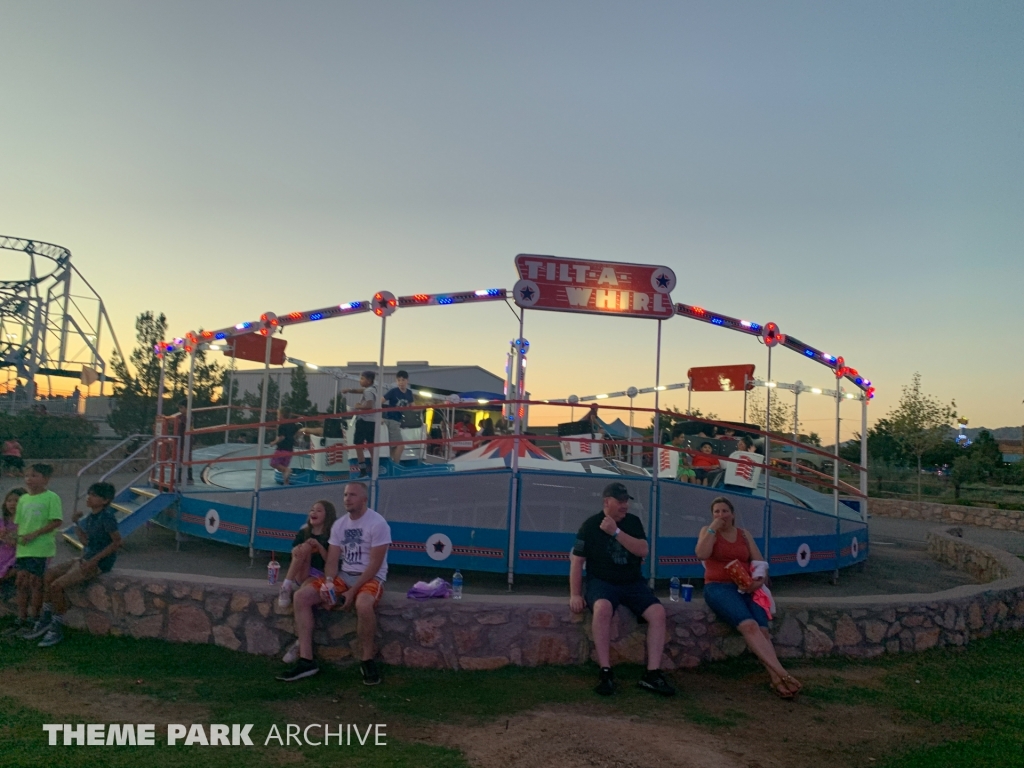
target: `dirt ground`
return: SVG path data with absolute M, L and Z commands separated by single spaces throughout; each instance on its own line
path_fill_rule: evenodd
M 939 743 L 959 736 L 926 721 L 909 721 L 893 709 L 819 702 L 804 696 L 793 702 L 780 700 L 768 691 L 764 674 L 732 680 L 693 673 L 679 673 L 673 676 L 681 691 L 679 699 L 664 703 L 655 698 L 648 700 L 643 715 L 625 716 L 596 695 L 592 705 L 569 707 L 544 707 L 480 724 L 389 723 L 388 733 L 398 739 L 460 749 L 474 768 L 804 768 L 869 766 L 900 750 Z M 373 706 L 342 694 L 327 701 L 290 702 L 282 713 L 299 723 L 330 705 L 342 711 L 342 719 L 370 722 L 375 716 Z M 845 671 L 804 669 L 797 672 L 807 688 L 817 680 L 838 678 L 858 687 L 881 687 L 881 670 L 859 668 Z M 681 699 L 686 714 L 673 704 Z
M 760 674 L 736 680 L 681 672 L 674 677 L 681 690 L 680 699 L 662 704 L 655 698 L 642 715 L 625 716 L 597 696 L 591 706 L 545 707 L 488 722 L 458 725 L 389 720 L 388 734 L 395 739 L 458 748 L 475 768 L 802 768 L 867 766 L 901 749 L 938 743 L 957 736 L 930 723 L 909 721 L 888 708 L 825 703 L 803 696 L 795 702 L 781 701 L 769 693 Z M 5 675 L 5 692 L 23 705 L 56 716 L 70 716 L 95 722 L 209 722 L 209 713 L 200 705 L 164 701 L 130 691 L 110 692 L 81 677 L 60 673 L 9 670 Z M 314 697 L 278 704 L 283 722 L 318 722 L 327 711 L 344 722 L 381 722 L 373 704 L 342 691 L 332 698 Z M 798 673 L 808 688 L 818 679 L 840 678 L 854 686 L 879 686 L 881 672 L 867 667 L 850 670 L 802 669 Z

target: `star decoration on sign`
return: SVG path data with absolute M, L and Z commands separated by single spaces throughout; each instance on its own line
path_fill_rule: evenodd
M 663 273 L 655 278 L 659 286 L 664 288 L 668 286 L 669 282 L 669 278 Z
M 217 521 L 216 517 L 214 515 L 210 515 L 210 516 L 207 521 L 210 527 L 212 527 L 216 525 Z
M 445 548 L 445 544 L 443 540 L 437 539 L 433 545 L 434 551 L 439 553 L 444 552 Z
M 534 292 L 531 288 L 527 286 L 521 289 L 520 293 L 523 300 L 530 300 L 533 298 Z

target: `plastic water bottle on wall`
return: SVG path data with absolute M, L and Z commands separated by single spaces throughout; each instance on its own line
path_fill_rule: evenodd
M 462 600 L 463 584 L 463 577 L 460 570 L 457 569 L 453 575 L 452 584 L 452 592 L 453 590 L 452 598 L 456 600 Z
M 680 598 L 680 591 L 681 583 L 678 576 L 673 576 L 670 580 L 670 602 L 678 602 Z

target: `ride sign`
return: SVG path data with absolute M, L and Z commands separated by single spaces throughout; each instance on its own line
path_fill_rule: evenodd
M 677 280 L 672 270 L 662 266 L 560 258 L 552 256 L 521 254 L 515 258 L 520 279 L 513 290 L 514 300 L 519 307 L 545 310 L 660 319 L 670 318 L 676 313 L 670 294 Z

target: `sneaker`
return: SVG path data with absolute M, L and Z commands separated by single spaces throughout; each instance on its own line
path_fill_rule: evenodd
M 282 659 L 285 664 L 292 664 L 296 663 L 299 657 L 300 649 L 300 645 L 297 639 L 286 651 Z
M 371 686 L 380 684 L 382 680 L 374 660 L 368 660 L 361 663 L 361 671 L 364 685 Z
M 11 625 L 3 630 L 2 636 L 9 637 L 15 636 L 22 632 L 27 628 L 31 626 L 27 620 L 17 619 Z
M 612 695 L 615 690 L 615 686 L 613 674 L 611 668 L 601 669 L 599 683 L 594 689 L 595 693 L 605 696 Z
M 61 642 L 63 637 L 59 624 L 53 622 L 47 629 L 41 640 L 36 646 L 40 648 L 45 648 L 53 646 Z
M 279 606 L 283 608 L 290 606 L 292 601 L 292 592 L 290 586 L 282 584 L 279 594 L 278 601 Z
M 50 626 L 51 622 L 41 618 L 35 622 L 32 626 L 27 628 L 17 635 L 19 637 L 28 640 L 34 640 L 40 638 L 46 633 Z
M 277 680 L 285 682 L 292 682 L 315 675 L 320 671 L 318 666 L 315 662 L 303 658 L 299 658 L 296 664 L 283 674 L 276 677 Z
M 663 696 L 673 696 L 676 692 L 674 688 L 665 678 L 663 674 L 660 670 L 648 670 L 643 677 L 638 683 L 638 687 Z

